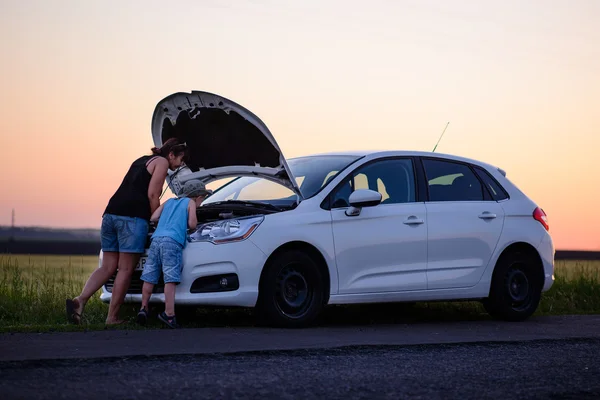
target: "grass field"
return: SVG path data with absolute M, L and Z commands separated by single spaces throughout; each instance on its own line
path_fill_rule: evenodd
M 88 276 L 97 266 L 97 256 L 26 256 L 0 255 L 0 332 L 103 329 L 108 306 L 99 301 L 99 291 L 88 303 L 85 314 L 85 323 L 81 326 L 67 325 L 65 313 L 65 299 L 79 294 Z M 329 307 L 323 315 L 323 324 L 334 325 L 405 322 L 420 321 L 489 319 L 479 302 L 444 302 L 440 303 L 394 304 Z M 600 261 L 557 261 L 555 274 L 556 280 L 552 289 L 544 294 L 537 315 L 600 313 Z M 188 327 L 217 326 L 249 326 L 256 323 L 250 310 L 178 309 L 177 313 L 181 324 Z M 122 307 L 122 317 L 134 318 L 138 305 L 127 304 Z M 139 329 L 133 324 L 122 325 L 121 329 Z M 159 327 L 158 323 L 152 322 L 148 327 Z

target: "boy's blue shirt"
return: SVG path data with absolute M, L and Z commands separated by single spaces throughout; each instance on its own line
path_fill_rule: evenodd
M 187 210 L 189 202 L 194 200 L 187 198 L 171 198 L 166 201 L 162 212 L 159 219 L 157 228 L 151 238 L 160 237 L 168 237 L 176 241 L 185 247 L 186 243 L 186 239 L 188 222 L 188 214 Z

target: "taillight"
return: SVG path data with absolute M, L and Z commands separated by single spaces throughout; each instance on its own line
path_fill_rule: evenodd
M 533 218 L 542 224 L 547 231 L 549 231 L 549 227 L 548 220 L 546 213 L 541 208 L 537 207 L 536 208 L 533 213 Z

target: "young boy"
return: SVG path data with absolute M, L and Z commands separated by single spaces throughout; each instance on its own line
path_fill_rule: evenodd
M 189 181 L 183 186 L 183 197 L 169 199 L 158 208 L 151 217 L 151 221 L 158 221 L 158 226 L 153 234 L 148 256 L 141 278 L 144 282 L 142 290 L 142 305 L 137 317 L 138 323 L 144 325 L 148 317 L 148 305 L 154 285 L 157 284 L 162 270 L 164 282 L 165 311 L 159 314 L 158 318 L 171 328 L 177 328 L 174 306 L 176 285 L 180 283 L 182 266 L 182 251 L 186 244 L 187 228 L 192 229 L 196 227 L 197 223 L 196 209 L 209 193 L 200 181 Z

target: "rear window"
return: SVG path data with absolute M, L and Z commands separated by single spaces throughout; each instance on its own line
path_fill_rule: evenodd
M 508 194 L 502 187 L 487 171 L 482 168 L 477 166 L 473 166 L 477 174 L 484 184 L 488 189 L 492 197 L 496 201 L 504 200 L 509 197 Z
M 483 186 L 475 174 L 467 165 L 449 160 L 433 159 L 423 159 L 423 165 L 428 182 L 429 197 L 429 201 L 435 202 L 450 201 L 485 201 L 485 194 Z

